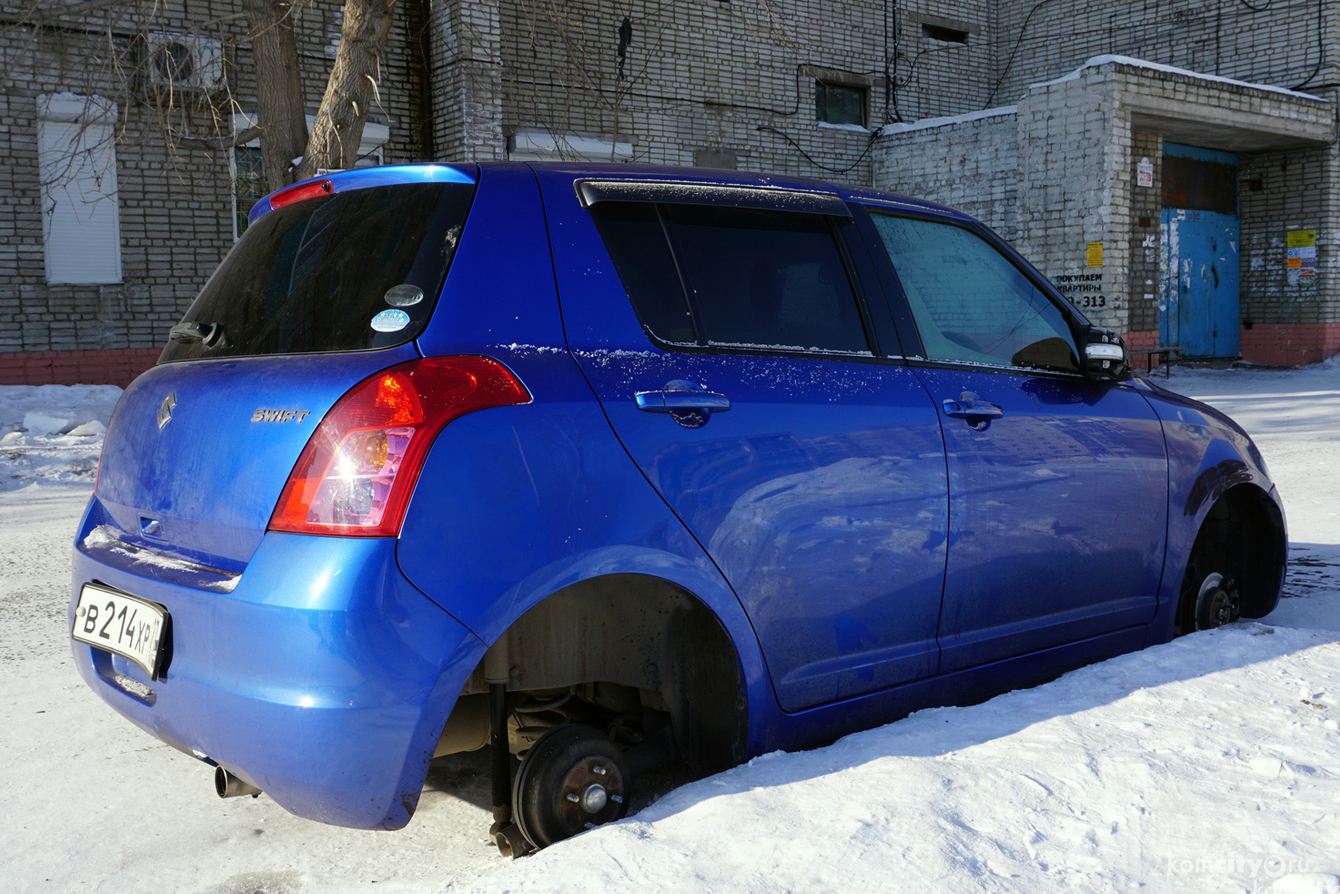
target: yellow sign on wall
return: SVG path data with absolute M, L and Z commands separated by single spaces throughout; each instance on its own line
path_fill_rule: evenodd
M 1316 288 L 1317 250 L 1315 229 L 1287 230 L 1286 275 L 1286 283 L 1290 286 L 1300 286 L 1304 288 Z
M 1103 242 L 1090 242 L 1087 246 L 1087 266 L 1091 268 L 1099 267 L 1103 266 Z

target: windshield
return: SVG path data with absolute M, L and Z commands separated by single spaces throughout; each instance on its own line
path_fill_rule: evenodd
M 431 315 L 462 230 L 475 187 L 465 184 L 415 183 L 362 189 L 311 199 L 266 214 L 251 225 L 207 283 L 173 332 L 159 362 L 239 356 L 365 350 L 400 345 L 419 335 Z

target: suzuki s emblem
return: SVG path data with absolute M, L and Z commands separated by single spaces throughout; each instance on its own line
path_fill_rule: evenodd
M 177 406 L 177 398 L 175 392 L 172 392 L 163 400 L 157 415 L 157 421 L 159 429 L 162 430 L 172 419 L 172 410 Z

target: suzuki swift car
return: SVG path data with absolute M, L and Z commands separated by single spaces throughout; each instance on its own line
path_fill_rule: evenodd
M 95 491 L 77 534 L 69 621 L 79 673 L 106 702 L 144 730 L 212 767 L 220 795 L 266 793 L 291 813 L 342 826 L 395 829 L 410 821 L 433 756 L 488 747 L 492 756 L 495 841 L 518 855 L 621 816 L 640 773 L 676 761 L 707 774 L 771 750 L 810 747 L 928 706 L 973 701 L 1177 635 L 1272 611 L 1284 578 L 1286 539 L 1281 501 L 1252 440 L 1224 414 L 1131 377 L 1121 339 L 1096 327 L 986 227 L 947 207 L 804 179 L 638 166 L 496 164 L 385 167 L 332 174 L 273 194 L 254 208 L 249 228 L 169 335 L 159 363 L 125 390 L 108 428 Z

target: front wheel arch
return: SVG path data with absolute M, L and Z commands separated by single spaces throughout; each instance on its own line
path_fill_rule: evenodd
M 1264 617 L 1275 607 L 1283 580 L 1287 547 L 1282 514 L 1268 495 L 1254 485 L 1244 484 L 1230 488 L 1219 497 L 1204 518 L 1184 570 L 1175 622 L 1175 636 L 1220 625 L 1214 621 L 1223 613 L 1217 608 L 1227 599 L 1235 604 L 1228 619 Z

